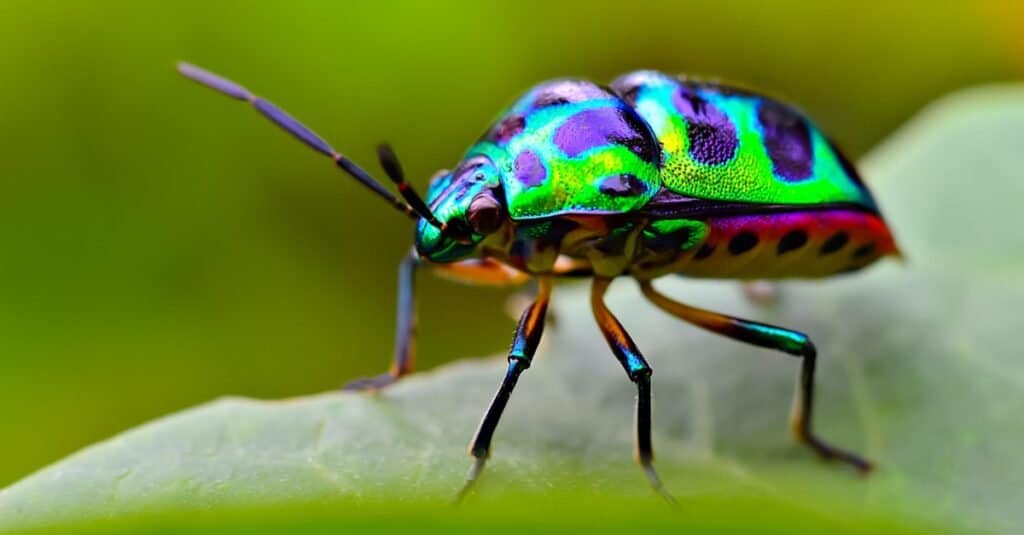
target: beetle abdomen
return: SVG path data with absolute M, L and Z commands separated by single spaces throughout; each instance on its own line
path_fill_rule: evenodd
M 863 211 L 846 209 L 825 209 L 766 214 L 711 217 L 703 220 L 707 230 L 700 243 L 675 255 L 670 262 L 645 262 L 644 255 L 654 260 L 656 251 L 641 254 L 634 271 L 638 276 L 662 274 L 672 272 L 694 277 L 752 279 L 756 278 L 823 277 L 862 269 L 884 255 L 899 255 L 893 238 L 883 220 L 877 215 Z
M 792 107 L 766 97 L 716 84 L 679 79 L 658 72 L 642 71 L 623 75 L 611 85 L 650 127 L 663 147 L 662 181 L 665 187 L 679 194 L 702 199 L 736 202 L 805 205 L 842 202 L 855 204 L 871 210 L 877 210 L 873 199 L 849 163 L 807 117 Z

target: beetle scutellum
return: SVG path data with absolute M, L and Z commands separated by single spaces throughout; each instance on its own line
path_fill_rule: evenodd
M 653 487 L 669 499 L 652 465 L 651 422 L 651 368 L 602 298 L 614 277 L 633 276 L 645 296 L 664 311 L 697 326 L 743 342 L 783 351 L 802 359 L 790 420 L 792 434 L 822 457 L 842 461 L 866 473 L 872 466 L 865 458 L 827 444 L 811 430 L 816 350 L 806 334 L 700 309 L 671 300 L 654 289 L 651 280 L 663 275 L 742 279 L 828 276 L 861 269 L 883 256 L 900 254 L 875 202 L 851 164 L 806 116 L 789 106 L 755 93 L 650 71 L 629 73 L 605 87 L 583 80 L 558 80 L 537 85 L 517 101 L 466 153 L 454 171 L 441 171 L 432 179 L 424 202 L 405 180 L 397 160 L 385 144 L 377 150 L 384 170 L 399 188 L 401 199 L 287 113 L 234 83 L 192 65 L 179 64 L 181 74 L 236 99 L 250 102 L 259 112 L 315 150 L 333 159 L 340 168 L 417 222 L 414 248 L 401 263 L 395 358 L 389 373 L 348 384 L 349 389 L 380 389 L 412 371 L 414 318 L 413 280 L 416 267 L 425 263 L 464 281 L 491 284 L 517 284 L 536 279 L 538 292 L 520 319 L 508 357 L 508 369 L 469 447 L 474 461 L 460 495 L 470 488 L 484 467 L 495 428 L 520 374 L 528 368 L 539 342 L 554 278 L 570 276 L 592 277 L 591 303 L 594 316 L 610 347 L 637 389 L 635 455 Z

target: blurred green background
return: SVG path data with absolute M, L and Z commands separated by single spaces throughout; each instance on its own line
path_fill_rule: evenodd
M 280 398 L 336 388 L 348 379 L 383 371 L 390 360 L 396 263 L 410 244 L 411 226 L 321 159 L 240 105 L 177 77 L 172 64 L 183 58 L 234 78 L 286 108 L 372 170 L 374 144 L 391 140 L 420 187 L 435 169 L 452 165 L 502 107 L 531 85 L 546 78 L 571 75 L 606 81 L 629 69 L 646 68 L 710 75 L 769 90 L 802 106 L 857 157 L 932 99 L 961 86 L 1024 76 L 1024 48 L 1018 25 L 1024 11 L 1017 2 L 566 2 L 29 2 L 5 0 L 0 5 L 0 151 L 0 420 L 3 424 L 0 487 L 93 441 L 162 414 L 227 394 Z M 423 369 L 463 356 L 495 353 L 507 346 L 513 324 L 503 311 L 506 293 L 420 278 L 420 362 Z

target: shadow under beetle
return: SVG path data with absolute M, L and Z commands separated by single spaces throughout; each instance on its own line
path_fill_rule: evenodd
M 184 62 L 177 69 L 188 78 L 255 107 L 263 115 L 313 149 L 331 158 L 341 169 L 416 222 L 415 246 L 400 264 L 395 360 L 387 373 L 347 384 L 347 390 L 380 389 L 413 371 L 414 276 L 417 265 L 430 264 L 447 276 L 477 284 L 519 284 L 535 279 L 537 294 L 521 316 L 509 353 L 507 371 L 468 449 L 474 461 L 459 496 L 468 491 L 483 469 L 499 419 L 522 372 L 529 367 L 541 337 L 553 283 L 557 277 L 592 277 L 591 304 L 594 317 L 613 353 L 637 388 L 635 456 L 655 490 L 670 499 L 653 467 L 651 435 L 651 368 L 603 299 L 613 278 L 628 275 L 637 281 L 643 294 L 662 310 L 696 326 L 744 342 L 789 353 L 802 359 L 789 422 L 793 436 L 823 458 L 838 460 L 866 473 L 872 466 L 868 460 L 823 441 L 811 430 L 816 347 L 800 332 L 699 309 L 670 299 L 653 288 L 652 280 L 665 274 L 746 280 L 829 276 L 858 270 L 887 255 L 899 256 L 898 248 L 872 196 L 851 163 L 807 117 L 792 107 L 750 91 L 643 70 L 624 75 L 607 87 L 576 79 L 555 80 L 536 86 L 515 102 L 466 154 L 454 170 L 436 173 L 423 200 L 405 180 L 399 163 L 387 144 L 377 147 L 381 166 L 400 191 L 400 198 L 287 113 L 235 83 Z

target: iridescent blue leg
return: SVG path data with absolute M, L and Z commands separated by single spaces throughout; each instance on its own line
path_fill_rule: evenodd
M 652 430 L 651 399 L 651 380 L 652 370 L 628 334 L 617 319 L 608 309 L 603 300 L 605 294 L 611 282 L 609 278 L 596 277 L 592 285 L 591 298 L 592 311 L 600 329 L 610 347 L 631 380 L 636 384 L 637 390 L 636 418 L 635 459 L 642 467 L 653 489 L 672 504 L 675 500 L 664 487 L 653 466 L 654 457 L 651 434 Z
M 848 464 L 863 472 L 870 471 L 872 463 L 858 455 L 833 446 L 816 436 L 812 428 L 814 374 L 817 356 L 815 346 L 805 334 L 784 328 L 732 317 L 679 303 L 656 291 L 650 281 L 639 281 L 644 295 L 665 312 L 704 329 L 747 343 L 781 351 L 803 358 L 790 415 L 790 428 L 795 438 L 809 447 L 824 459 L 837 460 Z
M 470 490 L 482 471 L 489 456 L 492 438 L 504 410 L 521 373 L 530 367 L 534 355 L 541 338 L 552 287 L 551 278 L 543 278 L 538 281 L 538 289 L 536 299 L 523 313 L 518 324 L 513 342 L 508 357 L 508 365 L 506 373 L 492 401 L 487 410 L 469 447 L 469 453 L 475 459 L 467 475 L 465 483 L 456 498 L 460 499 Z
M 378 376 L 359 379 L 347 383 L 342 389 L 346 390 L 372 390 L 382 388 L 393 383 L 401 377 L 412 372 L 414 368 L 416 319 L 415 310 L 415 272 L 420 260 L 413 249 L 401 262 L 399 267 L 398 284 L 397 322 L 395 334 L 393 363 L 389 371 Z

